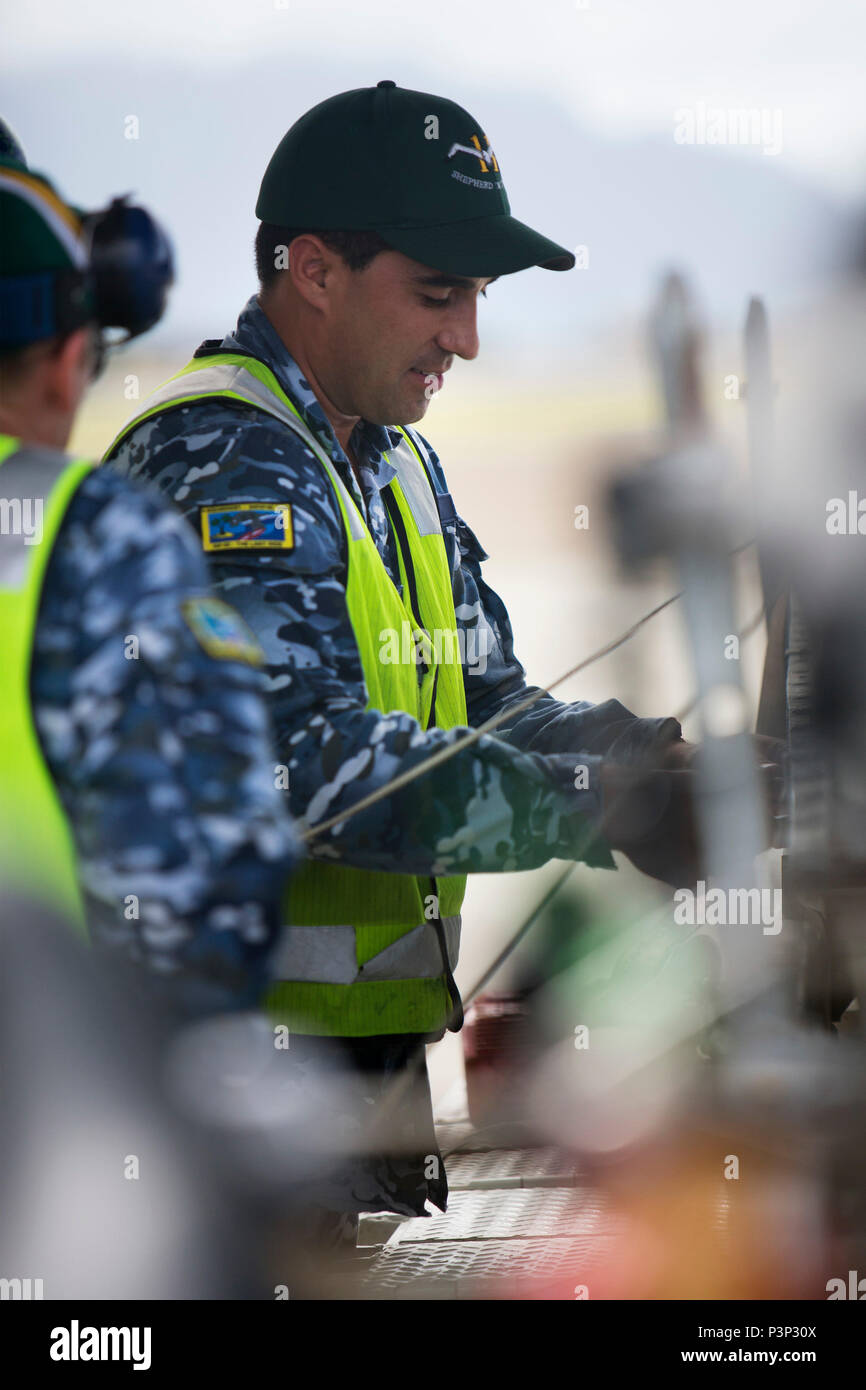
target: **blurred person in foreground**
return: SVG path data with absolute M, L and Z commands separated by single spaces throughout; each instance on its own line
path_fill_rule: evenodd
M 615 868 L 610 847 L 624 847 L 642 868 L 681 883 L 693 875 L 693 838 L 684 789 L 693 752 L 675 718 L 638 718 L 617 701 L 564 703 L 541 691 L 531 707 L 508 712 L 533 692 L 516 657 L 506 605 L 483 580 L 484 549 L 455 507 L 436 451 L 414 428 L 456 359 L 478 356 L 477 301 L 495 280 L 534 265 L 561 272 L 574 266 L 574 255 L 511 216 L 497 157 L 481 125 L 454 102 L 385 82 L 332 97 L 306 112 L 284 136 L 265 173 L 257 206 L 256 263 L 260 285 L 230 334 L 201 344 L 190 363 L 143 404 L 105 454 L 118 472 L 151 480 L 181 509 L 212 564 L 216 591 L 229 595 L 264 646 L 270 705 L 279 753 L 290 769 L 291 809 L 311 826 L 330 823 L 311 843 L 310 860 L 292 884 L 267 1007 L 291 1026 L 293 1059 L 337 1057 L 366 1077 L 368 1117 L 394 1078 L 413 1076 L 381 1150 L 342 1170 L 310 1197 L 341 1226 L 341 1213 L 383 1210 L 422 1215 L 428 1199 L 444 1211 L 448 1185 L 433 1127 L 423 1045 L 461 1027 L 462 1008 L 455 980 L 465 874 L 531 869 L 557 857 Z M 344 815 L 359 801 L 505 711 L 499 727 L 361 813 Z
M 257 1006 L 266 980 L 266 959 L 278 929 L 280 891 L 300 852 L 275 775 L 267 716 L 260 694 L 261 649 L 237 613 L 209 593 L 205 563 L 184 522 L 154 492 L 63 453 L 82 397 L 102 358 L 104 328 L 122 328 L 133 337 L 159 319 L 171 273 L 171 248 L 150 215 L 117 199 L 104 214 L 82 215 L 64 201 L 45 177 L 28 169 L 21 150 L 6 130 L 0 168 L 0 703 L 0 880 L 5 891 L 58 910 L 100 947 L 143 965 L 135 975 L 143 993 L 186 1017 Z

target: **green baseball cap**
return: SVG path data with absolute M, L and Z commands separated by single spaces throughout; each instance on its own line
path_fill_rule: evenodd
M 399 87 L 387 79 L 372 87 L 343 92 L 311 108 L 287 131 L 267 165 L 255 211 L 261 221 L 293 228 L 370 230 L 378 233 L 393 249 L 444 273 L 476 279 L 508 274 L 536 265 L 549 270 L 566 270 L 575 266 L 574 254 L 512 217 L 497 158 L 482 127 L 468 112 L 450 100 Z

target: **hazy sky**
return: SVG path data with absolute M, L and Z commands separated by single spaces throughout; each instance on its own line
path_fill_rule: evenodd
M 1 0 L 0 111 L 14 126 L 34 167 L 48 173 L 72 202 L 98 208 L 115 192 L 130 191 L 166 222 L 175 246 L 179 278 L 157 338 L 222 336 L 255 286 L 251 252 L 257 191 L 266 163 L 283 132 L 308 107 L 339 91 L 391 78 L 400 85 L 450 96 L 480 121 L 497 152 L 514 214 L 569 247 L 589 247 L 589 265 L 563 277 L 536 269 L 504 279 L 484 306 L 485 364 L 500 349 L 510 368 L 550 374 L 581 350 L 599 359 L 602 332 L 643 314 L 660 274 L 673 264 L 691 276 L 718 321 L 739 322 L 748 296 L 759 291 L 780 309 L 838 258 L 834 247 L 845 204 L 866 203 L 866 7 L 861 0 L 724 0 L 577 0 L 365 0 L 75 0 Z M 726 148 L 676 141 L 677 112 L 698 108 L 763 112 L 766 131 L 760 142 Z M 133 112 L 141 133 L 131 139 L 124 126 Z
M 415 60 L 426 75 L 441 68 L 443 84 L 500 83 L 557 97 L 578 119 L 614 136 L 670 131 L 674 109 L 701 102 L 714 106 L 781 110 L 784 123 L 784 159 L 837 193 L 854 195 L 866 186 L 866 10 L 862 0 L 674 0 L 519 0 L 438 0 L 434 3 L 382 0 L 186 0 L 3 0 L 4 67 L 103 53 L 183 56 L 189 60 L 191 80 L 198 65 L 233 65 L 242 59 L 303 49 L 312 65 L 352 54 L 363 60 L 373 79 L 385 74 L 410 87 Z

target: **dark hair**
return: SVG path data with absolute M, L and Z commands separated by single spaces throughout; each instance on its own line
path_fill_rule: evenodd
M 95 380 L 103 370 L 108 345 L 103 334 L 97 330 L 95 324 L 89 323 L 18 346 L 0 346 L 0 395 L 6 391 L 18 388 L 39 364 L 48 358 L 59 356 L 70 337 L 82 328 L 90 328 L 92 335 L 89 345 L 90 359 L 90 380 Z
M 363 270 L 380 252 L 391 248 L 375 231 L 332 229 L 293 228 L 262 222 L 259 226 L 255 240 L 255 253 L 256 269 L 261 288 L 266 288 L 273 283 L 280 272 L 275 265 L 277 248 L 289 246 L 292 240 L 301 235 L 310 234 L 318 236 L 329 249 L 338 253 L 352 271 Z
M 16 346 L 0 346 L 0 390 L 4 391 L 18 387 L 45 356 L 54 356 L 60 353 L 70 333 L 66 332 Z

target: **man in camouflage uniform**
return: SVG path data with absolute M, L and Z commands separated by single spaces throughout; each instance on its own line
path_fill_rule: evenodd
M 339 96 L 309 111 L 287 134 L 268 166 L 258 204 L 257 268 L 261 285 L 226 338 L 205 343 L 197 354 L 238 353 L 269 370 L 347 489 L 396 589 L 403 593 L 398 545 L 386 494 L 396 471 L 385 457 L 401 440 L 396 426 L 418 421 L 455 357 L 477 356 L 476 299 L 493 279 L 535 264 L 560 271 L 574 265 L 574 256 L 510 217 L 496 158 L 476 122 L 452 102 L 385 83 Z M 264 647 L 270 707 L 280 756 L 289 765 L 291 809 L 311 825 L 330 819 L 465 736 L 468 727 L 426 728 L 408 713 L 369 710 L 358 641 L 347 609 L 347 541 L 334 491 L 313 451 L 271 413 L 225 394 L 168 408 L 133 425 L 107 453 L 115 471 L 151 480 L 181 511 L 209 549 L 215 589 L 236 605 Z M 603 823 L 601 760 L 685 768 L 689 754 L 675 718 L 638 719 L 617 701 L 565 703 L 545 695 L 418 780 L 310 841 L 311 856 L 362 869 L 420 875 L 531 869 L 557 856 L 611 867 L 612 822 Z M 409 1065 L 418 1069 L 402 1105 L 403 1153 L 378 1153 L 325 1179 L 314 1198 L 332 1211 L 423 1213 L 427 1197 L 444 1210 L 448 1187 L 436 1149 L 422 1044 L 443 1037 L 442 1028 L 429 1034 L 292 1038 L 292 1059 L 341 1055 L 367 1076 L 370 1102 Z M 413 431 L 435 500 L 447 557 L 463 665 L 467 726 L 476 727 L 528 694 L 505 605 L 482 578 L 485 551 L 453 504 L 441 463 L 427 440 Z M 289 503 L 292 540 L 258 545 L 226 515 L 238 503 L 266 529 Z M 575 764 L 586 766 L 589 780 L 576 789 Z
M 279 923 L 279 898 L 287 873 L 300 856 L 300 845 L 277 787 L 267 714 L 260 695 L 260 651 L 251 633 L 228 605 L 209 596 L 206 564 L 184 521 L 153 492 L 99 468 L 78 481 L 54 534 L 21 540 L 5 523 L 0 538 L 0 628 L 8 682 L 0 781 L 0 878 L 36 900 L 42 895 L 41 870 L 16 864 L 16 828 L 47 765 L 46 788 L 34 820 L 46 874 L 67 842 L 72 885 L 77 874 L 91 942 L 142 962 L 141 983 L 163 1004 L 188 1016 L 255 1006 L 262 996 L 267 960 Z M 14 515 L 11 487 L 33 494 L 46 526 L 59 484 L 73 462 L 62 454 L 100 349 L 88 268 L 88 247 L 80 215 L 62 201 L 45 178 L 31 171 L 9 136 L 0 169 L 0 272 L 4 312 L 0 330 L 0 482 L 5 520 Z M 32 783 L 21 786 L 12 775 L 18 750 L 10 742 L 17 699 L 26 729 L 34 728 L 44 764 L 31 761 Z M 33 631 L 16 650 L 14 635 L 32 569 L 45 561 Z M 74 919 L 83 904 L 78 890 L 62 907 Z M 31 675 L 10 671 L 10 643 Z M 41 296 L 35 329 L 24 295 Z M 56 815 L 59 830 L 50 838 L 47 821 Z

